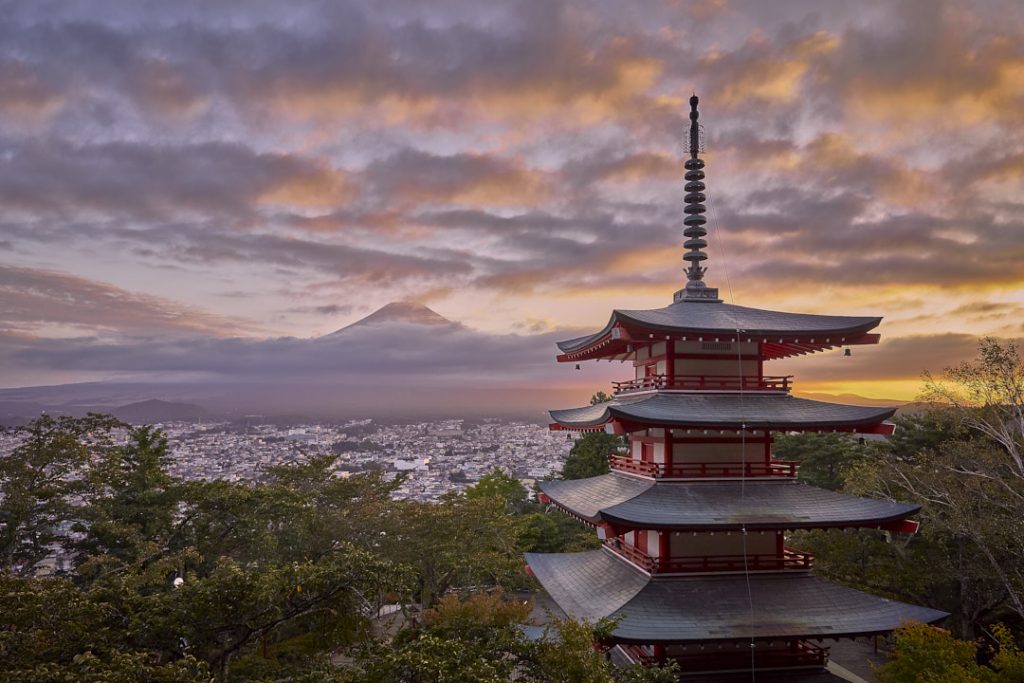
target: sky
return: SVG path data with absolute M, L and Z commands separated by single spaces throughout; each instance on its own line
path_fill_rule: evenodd
M 661 308 L 682 285 L 682 157 L 690 93 L 700 95 L 709 201 L 708 282 L 731 304 L 802 312 L 884 316 L 881 345 L 781 363 L 770 372 L 794 372 L 801 390 L 912 399 L 924 370 L 938 371 L 973 355 L 978 334 L 1017 340 L 1024 330 L 1024 3 L 1007 2 L 682 0 L 363 1 L 127 2 L 24 0 L 0 5 L 0 387 L 148 377 L 206 377 L 273 366 L 276 358 L 308 352 L 308 342 L 398 299 L 420 302 L 459 324 L 460 344 L 441 338 L 436 347 L 461 348 L 460 365 L 581 384 L 592 380 L 554 370 L 554 340 L 601 328 L 613 308 Z M 392 353 L 384 372 L 410 363 L 427 373 L 432 345 L 425 337 L 417 354 Z M 277 370 L 297 373 L 294 358 Z

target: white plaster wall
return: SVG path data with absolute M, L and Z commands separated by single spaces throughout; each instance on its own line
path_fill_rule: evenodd
M 711 535 L 705 532 L 698 533 L 695 537 L 691 532 L 672 533 L 670 540 L 670 557 L 695 557 L 743 554 L 743 535 L 738 532 L 733 532 L 728 535 L 722 532 Z M 751 531 L 746 538 L 746 550 L 748 555 L 775 555 L 776 537 L 774 533 L 759 534 Z
M 677 464 L 690 463 L 757 462 L 764 462 L 764 443 L 674 443 L 673 448 L 673 462 Z

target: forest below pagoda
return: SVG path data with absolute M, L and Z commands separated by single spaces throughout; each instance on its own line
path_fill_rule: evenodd
M 596 547 L 595 533 L 534 501 L 516 479 L 498 469 L 464 492 L 433 503 L 393 500 L 391 494 L 400 483 L 374 471 L 337 479 L 331 456 L 271 469 L 259 483 L 184 481 L 167 474 L 168 444 L 158 429 L 128 427 L 109 416 L 41 418 L 22 428 L 22 444 L 0 462 L 0 679 L 7 681 L 237 681 L 467 683 L 531 682 L 636 683 L 676 680 L 672 669 L 615 669 L 593 645 L 611 626 L 549 619 L 546 631 L 521 628 L 530 620 L 532 581 L 523 570 L 522 552 L 556 552 Z M 899 416 L 892 439 L 864 442 L 844 434 L 776 435 L 775 457 L 800 461 L 800 477 L 816 487 L 921 504 L 919 534 L 894 534 L 873 530 L 792 533 L 787 544 L 815 553 L 818 574 L 872 593 L 948 611 L 947 631 L 911 624 L 896 633 L 889 662 L 876 673 L 881 681 L 1024 681 L 1024 657 L 1017 645 L 1024 632 L 1024 367 L 1015 348 L 986 339 L 977 358 L 925 382 L 925 408 Z M 578 440 L 560 476 L 577 479 L 604 472 L 621 439 L 593 433 Z M 64 575 L 40 576 L 39 568 L 56 543 L 74 552 L 74 567 Z

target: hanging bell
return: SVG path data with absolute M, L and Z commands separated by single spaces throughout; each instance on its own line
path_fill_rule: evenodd
M 575 370 L 581 370 L 581 366 L 580 364 L 576 364 L 575 366 Z
M 844 350 L 844 357 L 851 357 L 852 355 L 852 349 L 848 348 L 847 348 L 845 349 Z

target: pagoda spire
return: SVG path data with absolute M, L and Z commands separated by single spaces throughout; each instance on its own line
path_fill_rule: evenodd
M 717 288 L 710 288 L 705 285 L 703 278 L 707 268 L 700 264 L 708 258 L 703 250 L 708 245 L 704 238 L 707 234 L 706 227 L 705 207 L 704 161 L 698 157 L 702 149 L 702 130 L 698 122 L 699 114 L 697 107 L 699 99 L 694 93 L 689 100 L 691 108 L 689 115 L 690 121 L 688 144 L 689 159 L 685 161 L 685 213 L 683 234 L 687 238 L 683 246 L 687 249 L 682 258 L 689 264 L 686 270 L 687 282 L 685 288 L 675 293 L 674 301 L 688 300 L 720 302 Z

